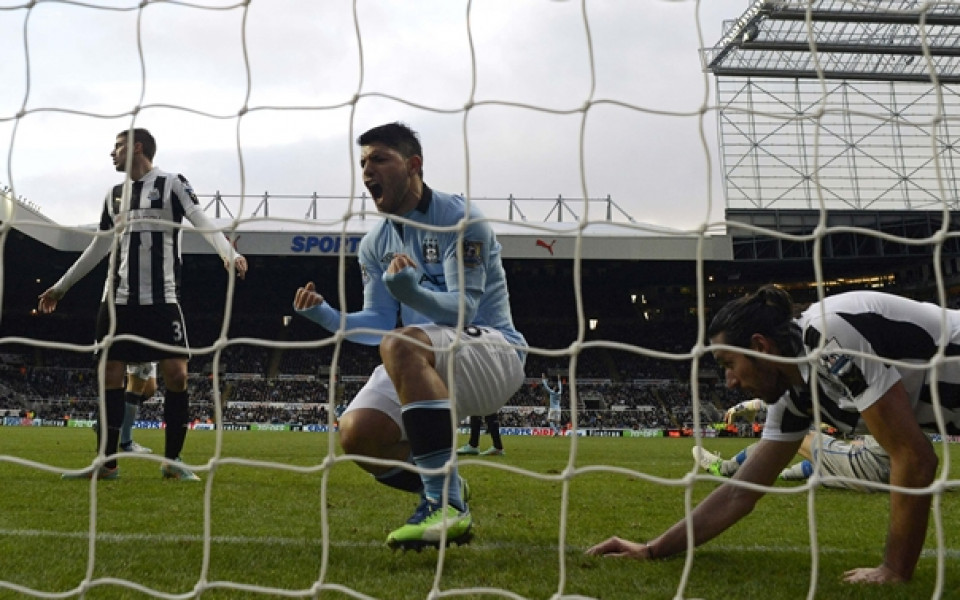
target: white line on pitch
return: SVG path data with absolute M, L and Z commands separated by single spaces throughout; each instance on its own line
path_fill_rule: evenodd
M 315 538 L 296 538 L 272 536 L 210 536 L 211 544 L 257 544 L 277 546 L 320 546 L 323 540 Z M 201 543 L 204 536 L 196 535 L 108 533 L 97 532 L 97 542 L 116 543 L 143 542 L 176 543 L 186 542 Z M 706 547 L 706 551 L 742 552 L 810 554 L 811 548 L 804 546 L 765 546 L 759 545 L 737 546 L 714 544 Z M 35 538 L 76 539 L 88 539 L 88 532 L 69 532 L 26 529 L 0 529 L 0 536 Z M 548 545 L 537 547 L 526 544 L 496 542 L 492 543 L 472 543 L 469 547 L 481 550 L 532 549 L 548 551 L 556 551 L 556 545 Z M 369 548 L 384 547 L 383 543 L 372 541 L 356 541 L 330 540 L 330 547 L 353 548 Z M 943 556 L 949 560 L 960 559 L 960 549 L 946 548 Z M 821 548 L 821 554 L 840 554 L 853 552 L 853 550 L 837 548 Z M 936 549 L 925 549 L 921 556 L 925 558 L 934 558 L 938 555 Z M 569 550 L 578 550 L 571 546 Z

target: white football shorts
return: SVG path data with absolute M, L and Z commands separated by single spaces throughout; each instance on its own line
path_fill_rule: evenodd
M 460 345 L 453 356 L 453 345 L 458 333 L 454 328 L 429 324 L 415 326 L 427 333 L 433 347 L 437 371 L 451 393 L 451 400 L 455 401 L 458 420 L 468 416 L 482 416 L 496 413 L 522 385 L 525 377 L 522 362 L 516 350 L 510 347 L 500 332 L 494 329 L 470 327 L 459 333 Z M 378 365 L 368 380 L 348 406 L 344 414 L 360 408 L 368 408 L 378 410 L 390 416 L 406 437 L 402 422 L 400 401 L 396 390 L 383 365 Z M 450 376 L 451 359 L 453 372 Z
M 131 363 L 126 365 L 126 373 L 139 379 L 145 381 L 151 379 L 155 379 L 157 375 L 157 362 L 143 362 L 141 363 Z
M 832 481 L 824 483 L 824 487 L 870 492 L 880 490 L 857 483 L 863 481 L 889 483 L 890 475 L 890 458 L 887 453 L 872 436 L 864 436 L 862 441 L 848 442 L 827 436 L 819 436 L 823 441 L 822 449 L 816 441 L 812 446 L 814 457 L 820 455 L 824 474 L 847 478 L 851 481 Z

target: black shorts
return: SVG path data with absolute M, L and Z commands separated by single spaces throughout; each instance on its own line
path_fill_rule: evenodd
M 143 305 L 120 305 L 115 305 L 116 319 L 115 337 L 122 334 L 138 336 L 147 340 L 181 348 L 182 350 L 163 349 L 146 344 L 141 340 L 115 340 L 107 349 L 107 359 L 129 363 L 152 362 L 168 358 L 189 358 L 189 348 L 185 323 L 179 304 Z M 102 341 L 108 332 L 110 324 L 109 306 L 105 303 L 101 303 L 98 316 L 96 330 L 96 341 Z

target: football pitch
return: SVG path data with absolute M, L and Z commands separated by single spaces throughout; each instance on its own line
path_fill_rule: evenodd
M 686 491 L 694 504 L 718 484 L 705 478 L 688 486 L 693 439 L 578 438 L 576 459 L 571 459 L 572 439 L 562 438 L 504 437 L 506 456 L 462 459 L 460 469 L 471 485 L 475 537 L 472 544 L 447 548 L 438 572 L 438 551 L 392 552 L 383 543 L 388 532 L 402 524 L 415 508 L 417 498 L 379 485 L 351 462 L 324 462 L 330 442 L 326 434 L 281 432 L 223 432 L 219 463 L 214 472 L 200 471 L 203 483 L 162 482 L 156 457 L 123 456 L 118 481 L 61 481 L 58 473 L 19 460 L 72 470 L 90 463 L 94 441 L 90 430 L 0 427 L 0 598 L 78 597 L 86 579 L 85 599 L 187 597 L 200 588 L 204 599 L 303 597 L 399 600 L 428 598 L 434 588 L 451 598 L 658 598 L 765 599 L 806 598 L 815 584 L 814 598 L 928 598 L 936 596 L 937 556 L 933 518 L 915 578 L 910 584 L 879 588 L 840 584 L 842 573 L 849 568 L 879 565 L 887 529 L 888 495 L 821 489 L 811 493 L 768 494 L 749 517 L 693 554 L 686 588 L 680 589 L 688 556 L 647 563 L 584 556 L 585 548 L 614 534 L 640 541 L 654 536 L 683 515 Z M 942 598 L 960 598 L 960 492 L 945 494 L 940 502 L 945 556 Z M 205 431 L 189 434 L 184 459 L 191 464 L 204 464 L 216 453 L 217 433 Z M 705 447 L 729 457 L 750 440 L 728 439 L 706 440 Z M 162 431 L 136 431 L 136 440 L 156 450 L 163 448 Z M 815 518 L 819 555 L 812 583 L 810 512 Z M 960 479 L 960 446 L 950 446 L 952 479 Z M 90 543 L 92 491 L 95 495 L 95 544 Z M 777 490 L 798 489 L 782 483 Z

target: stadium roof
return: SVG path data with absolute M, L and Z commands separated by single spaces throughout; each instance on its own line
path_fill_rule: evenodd
M 716 75 L 785 78 L 819 78 L 822 72 L 823 79 L 930 82 L 933 74 L 940 83 L 960 84 L 960 4 L 914 0 L 869 0 L 858 2 L 846 0 L 756 0 L 737 20 L 725 22 L 725 34 L 713 47 L 701 51 L 704 67 Z

